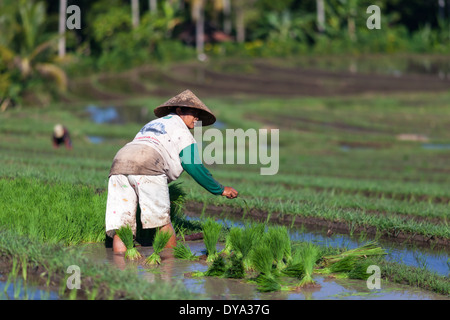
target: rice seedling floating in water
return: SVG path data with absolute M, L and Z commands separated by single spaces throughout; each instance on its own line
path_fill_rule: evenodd
M 222 229 L 221 225 L 210 218 L 208 218 L 203 225 L 204 241 L 207 253 L 207 262 L 212 262 L 217 255 L 217 250 L 216 246 Z
M 172 235 L 171 233 L 167 231 L 163 231 L 159 229 L 155 234 L 153 242 L 153 248 L 154 252 L 148 257 L 145 260 L 145 264 L 148 265 L 152 265 L 159 264 L 161 263 L 161 259 L 160 254 L 168 242 Z
M 136 260 L 142 258 L 142 256 L 139 252 L 134 246 L 133 237 L 133 233 L 131 227 L 128 225 L 122 227 L 115 231 L 121 240 L 125 245 L 127 249 L 125 253 L 125 258 L 131 260 Z
M 357 257 L 353 256 L 347 256 L 342 259 L 337 261 L 333 263 L 327 267 L 326 268 L 318 269 L 314 272 L 322 274 L 341 273 L 346 273 L 351 271 L 355 266 L 358 259 Z
M 173 248 L 174 256 L 175 258 L 179 259 L 192 261 L 197 260 L 200 258 L 194 254 L 191 250 L 189 246 L 180 242 Z
M 374 263 L 376 262 L 372 261 L 364 259 L 365 260 L 358 261 L 352 270 L 348 273 L 348 277 L 351 279 L 356 279 L 367 280 L 371 274 L 367 272 L 369 266 L 376 264 Z
M 360 247 L 350 250 L 345 251 L 339 254 L 333 255 L 323 256 L 323 262 L 324 266 L 328 266 L 333 264 L 347 257 L 352 257 L 356 259 L 365 258 L 369 256 L 378 256 L 387 254 L 385 250 L 378 246 L 376 242 L 372 241 Z

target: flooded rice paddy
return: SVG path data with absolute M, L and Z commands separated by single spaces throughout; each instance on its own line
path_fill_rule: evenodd
M 368 289 L 366 282 L 361 280 L 337 279 L 321 276 L 313 277 L 320 286 L 316 288 L 302 289 L 298 291 L 283 291 L 266 293 L 258 292 L 255 285 L 246 282 L 242 280 L 211 277 L 204 277 L 196 278 L 189 275 L 194 271 L 206 271 L 208 267 L 207 263 L 200 261 L 192 262 L 174 258 L 170 249 L 166 249 L 161 253 L 162 265 L 155 267 L 144 267 L 139 263 L 125 260 L 123 254 L 114 254 L 111 248 L 107 248 L 101 244 L 93 244 L 85 247 L 87 255 L 100 262 L 114 265 L 121 269 L 128 268 L 136 268 L 144 280 L 153 282 L 157 281 L 182 282 L 188 291 L 203 299 L 226 300 L 295 300 L 350 299 L 363 300 L 367 299 L 398 300 L 423 300 L 446 299 L 446 297 L 415 288 L 381 281 L 380 289 Z M 202 240 L 187 242 L 193 253 L 197 255 L 203 255 L 206 251 Z M 139 247 L 139 251 L 147 258 L 153 251 L 151 247 Z M 222 250 L 224 246 L 217 245 L 218 250 Z

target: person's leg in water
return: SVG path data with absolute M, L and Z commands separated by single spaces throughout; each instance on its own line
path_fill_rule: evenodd
M 172 224 L 172 222 L 161 227 L 160 228 L 161 231 L 163 231 L 171 233 L 171 237 L 165 247 L 166 248 L 171 248 L 175 247 L 177 243 L 176 238 L 176 234 Z
M 163 231 L 171 233 L 171 237 L 165 247 L 166 248 L 171 248 L 175 247 L 177 243 L 175 230 L 174 229 L 172 223 L 167 224 L 167 225 L 160 227 L 160 230 Z M 123 242 L 117 234 L 115 234 L 113 238 L 113 252 L 118 253 L 124 253 L 127 249 L 124 243 Z
M 118 235 L 116 233 L 113 238 L 113 252 L 118 253 L 122 253 L 126 252 L 127 249 L 125 245 Z

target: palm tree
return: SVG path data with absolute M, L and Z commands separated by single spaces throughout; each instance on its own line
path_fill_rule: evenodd
M 58 54 L 60 58 L 61 58 L 65 56 L 66 46 L 65 29 L 66 31 L 66 18 L 67 0 L 60 0 L 59 17 L 59 35 L 60 35 L 58 47 Z
M 51 49 L 56 49 L 58 35 L 51 35 L 50 38 L 42 32 L 46 17 L 44 2 L 36 2 L 25 0 L 14 2 L 13 1 L 0 5 L 0 30 L 9 30 L 9 32 L 0 33 L 0 60 L 6 68 L 10 75 L 19 75 L 15 79 L 11 76 L 9 80 L 22 87 L 35 74 L 45 77 L 49 77 L 53 79 L 61 90 L 67 89 L 67 78 L 65 72 L 53 62 L 55 55 L 51 53 Z M 0 96 L 0 102 L 2 111 L 6 110 L 10 102 L 12 97 L 8 90 L 4 90 L 3 96 Z
M 317 24 L 319 32 L 324 32 L 325 30 L 325 13 L 324 0 L 316 0 L 317 12 Z
M 157 13 L 157 0 L 149 0 L 149 10 L 153 13 Z
M 255 4 L 256 0 L 248 0 L 244 1 L 240 0 L 234 0 L 232 3 L 232 8 L 233 6 L 236 18 L 235 24 L 236 22 L 236 38 L 239 43 L 243 43 L 245 41 L 246 37 L 246 27 L 245 29 L 246 19 L 247 14 L 254 6 L 254 2 Z
M 139 24 L 139 0 L 131 0 L 132 16 L 132 24 L 135 29 Z
M 192 0 L 191 3 L 192 7 L 191 8 L 191 13 L 192 17 L 196 24 L 196 47 L 197 53 L 199 57 L 204 54 L 204 12 L 205 0 Z
M 229 35 L 229 33 L 230 35 L 232 30 L 231 15 L 231 4 L 230 0 L 223 0 L 223 5 L 224 23 L 224 32 Z

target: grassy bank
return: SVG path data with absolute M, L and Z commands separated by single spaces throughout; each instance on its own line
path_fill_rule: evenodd
M 156 282 L 152 283 L 145 281 L 140 277 L 135 269 L 130 268 L 123 270 L 113 266 L 98 262 L 93 262 L 85 256 L 80 248 L 63 246 L 59 243 L 51 244 L 18 234 L 14 231 L 2 229 L 0 231 L 0 261 L 2 268 L 2 272 L 8 273 L 15 268 L 15 275 L 23 277 L 27 281 L 36 283 L 58 293 L 60 299 L 87 299 L 91 300 L 100 299 L 158 300 L 187 299 L 193 299 L 192 293 L 188 293 L 186 289 L 179 283 Z M 69 266 L 79 266 L 81 286 L 79 290 L 69 290 L 66 285 L 67 279 L 72 273 L 67 271 Z

